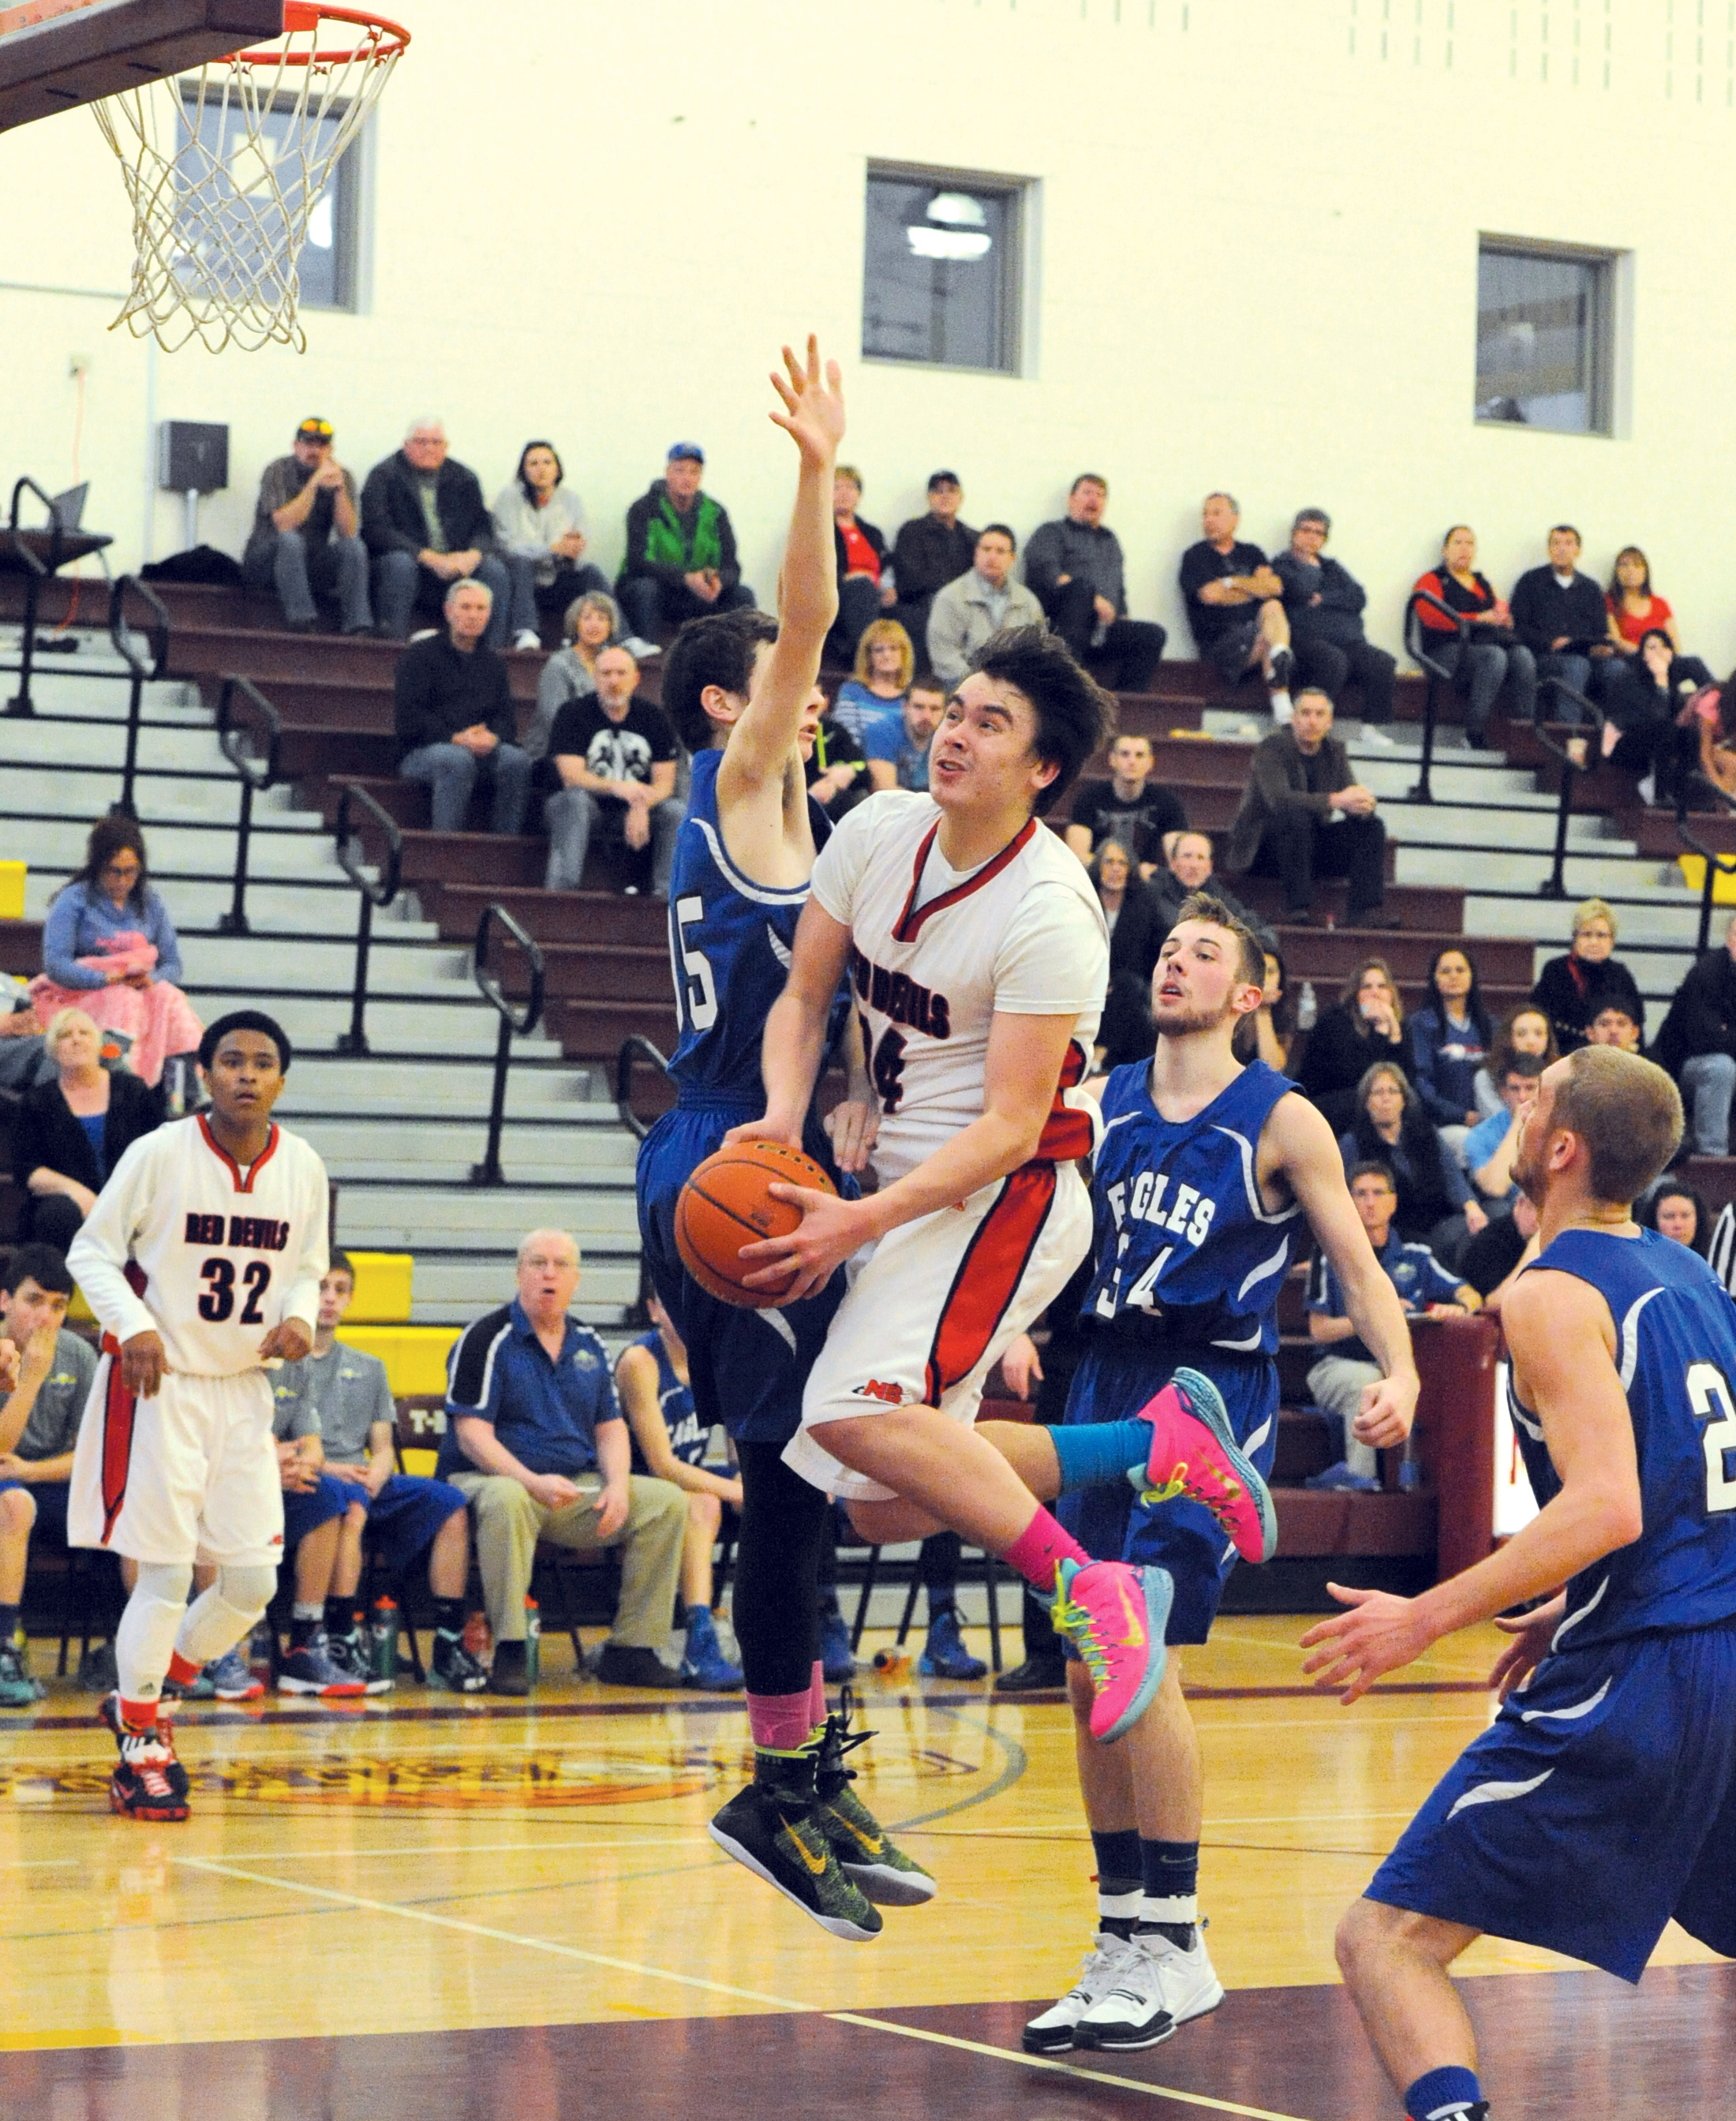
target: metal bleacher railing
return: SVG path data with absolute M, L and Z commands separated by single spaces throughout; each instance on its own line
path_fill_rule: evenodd
M 366 790 L 351 781 L 343 785 L 334 823 L 336 860 L 361 893 L 350 1028 L 336 1040 L 338 1051 L 363 1056 L 370 1051 L 364 1025 L 373 909 L 389 906 L 396 897 L 401 880 L 404 839 L 396 821 Z M 359 833 L 352 823 L 352 805 L 358 805 L 380 830 L 385 841 L 385 855 L 376 878 L 369 878 Z
M 499 1022 L 487 1146 L 483 1162 L 472 1167 L 471 1179 L 474 1184 L 498 1186 L 506 1182 L 500 1162 L 500 1145 L 512 1037 L 530 1036 L 541 1019 L 544 996 L 545 963 L 541 949 L 522 925 L 501 904 L 490 902 L 479 916 L 474 946 L 473 971 L 477 990 L 496 1010 Z M 497 923 L 517 945 L 530 968 L 530 994 L 520 1015 L 516 1013 L 500 979 L 488 967 L 488 953 L 492 929 Z
M 222 680 L 216 722 L 219 748 L 240 778 L 241 790 L 231 908 L 219 918 L 218 927 L 225 935 L 245 935 L 250 930 L 245 905 L 251 832 L 254 796 L 273 785 L 278 778 L 282 724 L 276 710 L 249 678 L 230 675 Z M 237 702 L 256 718 L 253 725 L 236 719 Z M 263 740 L 263 755 L 254 748 Z
M 114 650 L 126 665 L 129 692 L 120 796 L 114 808 L 135 820 L 138 818 L 135 788 L 144 684 L 163 678 L 169 661 L 170 621 L 168 611 L 152 590 L 131 575 L 123 574 L 110 585 L 107 632 Z M 125 606 L 128 596 L 137 597 L 147 608 L 152 621 L 148 636 L 137 633 L 126 624 Z M 138 643 L 148 637 L 149 655 L 142 653 Z
M 1708 949 L 1713 906 L 1719 875 L 1736 874 L 1736 853 L 1716 851 L 1689 827 L 1687 805 L 1691 793 L 1709 795 L 1726 813 L 1736 813 L 1736 799 L 1697 770 L 1682 776 L 1678 785 L 1674 823 L 1678 839 L 1684 851 L 1699 856 L 1704 864 L 1697 932 L 1696 957 Z
M 670 1062 L 649 1039 L 634 1033 L 623 1042 L 617 1060 L 614 1099 L 621 1121 L 637 1139 L 642 1140 L 648 1130 L 632 1106 L 632 1076 L 636 1061 L 642 1059 L 656 1067 L 661 1076 L 668 1077 Z
M 1572 807 L 1572 792 L 1575 776 L 1590 772 L 1601 762 L 1601 743 L 1606 719 L 1601 710 L 1584 694 L 1556 675 L 1540 680 L 1534 733 L 1538 743 L 1561 762 L 1557 809 L 1552 869 L 1540 888 L 1540 895 L 1558 901 L 1566 897 L 1565 865 L 1569 819 Z M 1575 705 L 1583 719 L 1566 741 L 1584 736 L 1587 744 L 1584 760 L 1575 759 L 1564 744 L 1557 742 L 1546 726 L 1543 708 L 1545 697 L 1552 695 Z
M 1454 684 L 1454 673 L 1440 661 L 1427 645 L 1431 631 L 1421 621 L 1420 608 L 1426 605 L 1449 622 L 1461 646 L 1469 638 L 1469 622 L 1429 591 L 1415 589 L 1407 606 L 1405 629 L 1407 650 L 1426 674 L 1420 777 L 1410 791 L 1409 800 L 1429 804 L 1434 801 L 1430 781 L 1440 697 Z

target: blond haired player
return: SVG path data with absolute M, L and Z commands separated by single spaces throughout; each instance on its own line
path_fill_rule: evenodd
M 240 1010 L 207 1029 L 198 1054 L 211 1108 L 140 1139 L 120 1159 L 71 1248 L 68 1262 L 104 1330 L 104 1354 L 77 1437 L 69 1499 L 68 1542 L 131 1556 L 138 1573 L 114 1642 L 119 1685 L 101 1711 L 119 1746 L 110 1802 L 115 1812 L 154 1821 L 187 1818 L 187 1781 L 157 1708 L 166 1676 L 185 1685 L 249 1633 L 269 1603 L 283 1547 L 282 1493 L 272 1434 L 273 1395 L 263 1364 L 306 1357 L 312 1347 L 320 1280 L 328 1265 L 329 1182 L 316 1152 L 270 1119 L 292 1057 L 289 1040 L 268 1015 Z M 216 1564 L 217 1578 L 189 1608 L 186 1601 L 195 1560 Z

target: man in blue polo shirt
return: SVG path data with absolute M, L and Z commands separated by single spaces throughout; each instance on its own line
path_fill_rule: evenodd
M 685 1497 L 670 1483 L 630 1473 L 630 1443 L 607 1355 L 599 1336 L 567 1315 L 581 1278 L 578 1246 L 567 1232 L 535 1230 L 519 1247 L 516 1298 L 471 1323 L 454 1346 L 448 1364 L 448 1429 L 436 1471 L 467 1496 L 495 1651 L 490 1690 L 518 1696 L 527 1693 L 525 1606 L 539 1540 L 581 1550 L 623 1545 L 623 1585 L 614 1627 L 602 1651 L 596 1676 L 609 1685 L 675 1688 L 681 1679 L 656 1653 L 671 1628 L 685 1530 Z
M 1374 1491 L 1379 1485 L 1375 1450 L 1355 1440 L 1351 1429 L 1365 1387 L 1378 1382 L 1384 1373 L 1356 1332 L 1335 1274 L 1322 1253 L 1311 1272 L 1309 1309 L 1309 1337 L 1323 1352 L 1307 1375 L 1308 1389 L 1316 1405 L 1343 1421 L 1346 1457 L 1309 1480 L 1309 1486 Z M 1477 1292 L 1444 1268 L 1425 1244 L 1403 1242 L 1391 1226 L 1398 1200 L 1393 1173 L 1382 1163 L 1356 1163 L 1349 1175 L 1350 1191 L 1378 1261 L 1396 1289 L 1407 1314 L 1435 1317 L 1474 1313 L 1481 1306 Z

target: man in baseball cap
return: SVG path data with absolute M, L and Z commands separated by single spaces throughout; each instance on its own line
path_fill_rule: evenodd
M 615 593 L 632 635 L 654 643 L 661 627 L 677 627 L 691 618 L 756 604 L 753 590 L 742 583 L 733 529 L 726 510 L 702 488 L 705 457 L 699 443 L 683 440 L 670 445 L 664 473 L 628 512 L 625 553 Z
M 926 660 L 926 629 L 933 598 L 939 589 L 972 571 L 978 532 L 959 520 L 964 491 L 957 473 L 945 468 L 934 471 L 926 482 L 928 514 L 904 522 L 893 547 L 892 568 L 898 599 L 888 615 L 904 626 L 916 646 L 918 664 Z
M 338 600 L 343 634 L 371 634 L 375 626 L 370 601 L 367 552 L 360 538 L 356 485 L 352 474 L 334 458 L 333 424 L 320 416 L 309 416 L 295 428 L 291 454 L 269 462 L 262 476 L 254 525 L 242 559 L 244 578 L 252 590 L 275 590 L 291 632 L 313 633 L 320 625 L 316 594 Z

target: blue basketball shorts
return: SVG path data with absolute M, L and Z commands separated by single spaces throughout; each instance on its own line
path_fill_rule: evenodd
M 1161 1566 L 1170 1574 L 1175 1590 L 1165 1637 L 1171 1647 L 1205 1643 L 1236 1558 L 1234 1546 L 1206 1507 L 1183 1497 L 1147 1508 L 1127 1484 L 1099 1485 L 1066 1496 L 1055 1507 L 1061 1522 L 1094 1558 Z M 1276 1451 L 1279 1393 L 1276 1366 L 1269 1358 L 1227 1358 L 1220 1351 L 1162 1351 L 1117 1338 L 1113 1329 L 1094 1335 L 1072 1381 L 1065 1415 L 1066 1424 L 1117 1421 L 1134 1417 L 1170 1380 L 1177 1367 L 1192 1367 L 1210 1377 L 1223 1397 L 1235 1438 L 1262 1476 L 1269 1476 Z
M 1717 1953 L 1736 1956 L 1736 1621 L 1712 1628 L 1638 1635 L 1550 1656 L 1448 1771 L 1366 1890 L 1374 1901 L 1566 1954 L 1636 1983 L 1671 1917 Z
M 364 1491 L 329 1474 L 321 1473 L 314 1489 L 303 1492 L 285 1490 L 282 1498 L 284 1520 L 283 1553 L 287 1558 L 306 1536 L 334 1518 L 343 1517 L 352 1499 Z
M 721 1147 L 727 1130 L 758 1115 L 742 1104 L 679 1105 L 660 1118 L 641 1144 L 637 1168 L 638 1211 L 645 1260 L 660 1299 L 686 1346 L 696 1410 L 702 1424 L 721 1424 L 736 1441 L 784 1444 L 800 1428 L 804 1387 L 847 1289 L 845 1275 L 837 1272 L 824 1289 L 796 1304 L 777 1310 L 755 1311 L 725 1303 L 699 1288 L 680 1262 L 674 1237 L 674 1216 L 680 1191 L 694 1168 Z M 824 1136 L 806 1144 L 809 1154 L 825 1163 Z M 854 1182 L 845 1180 L 839 1191 L 853 1198 Z
M 371 1499 L 365 1488 L 351 1483 L 346 1489 L 346 1507 L 361 1503 L 366 1513 L 366 1532 L 369 1545 L 384 1564 L 396 1574 L 408 1570 L 433 1541 L 448 1519 L 466 1506 L 464 1493 L 445 1480 L 394 1473 Z

